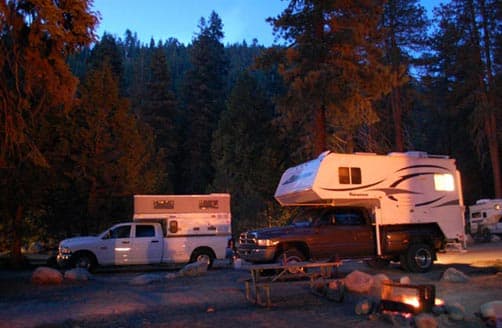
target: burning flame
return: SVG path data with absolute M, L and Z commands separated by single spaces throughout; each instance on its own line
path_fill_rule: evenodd
M 438 306 L 443 306 L 445 304 L 444 300 L 437 298 L 435 300 L 435 305 Z
M 402 298 L 402 303 L 408 304 L 416 308 L 418 308 L 420 307 L 420 303 L 418 297 L 416 296 L 406 296 Z

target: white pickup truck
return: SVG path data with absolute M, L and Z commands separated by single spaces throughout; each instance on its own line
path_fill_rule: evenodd
M 210 268 L 215 259 L 225 259 L 231 235 L 230 212 L 230 194 L 210 194 L 208 195 L 134 195 L 134 221 L 115 225 L 96 236 L 77 237 L 66 239 L 60 242 L 57 257 L 58 264 L 63 267 L 81 267 L 92 270 L 98 266 L 143 265 L 162 264 L 180 264 L 197 261 L 206 262 Z

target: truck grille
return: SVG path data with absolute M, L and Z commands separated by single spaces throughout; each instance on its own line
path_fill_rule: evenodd
M 256 244 L 256 241 L 257 237 L 256 233 L 250 232 L 243 232 L 245 233 L 241 233 L 239 239 L 239 244 L 242 245 L 248 245 L 252 244 L 252 245 Z

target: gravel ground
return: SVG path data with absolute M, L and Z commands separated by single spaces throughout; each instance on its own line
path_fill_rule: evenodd
M 312 293 L 307 285 L 290 285 L 272 286 L 272 308 L 264 308 L 247 302 L 244 295 L 244 281 L 249 278 L 249 272 L 222 265 L 198 277 L 172 277 L 174 271 L 156 270 L 147 273 L 157 280 L 147 285 L 130 285 L 131 280 L 145 272 L 122 270 L 113 270 L 96 273 L 90 281 L 65 281 L 59 285 L 36 286 L 30 283 L 31 271 L 16 272 L 0 270 L 0 327 L 222 327 L 305 327 L 313 325 L 317 327 L 392 327 L 392 323 L 381 317 L 370 321 L 367 316 L 358 316 L 353 312 L 357 297 L 347 297 L 344 302 L 338 303 Z M 444 314 L 437 318 L 441 327 L 484 327 L 484 323 L 475 315 L 482 303 L 502 299 L 502 275 L 500 271 L 502 256 L 480 266 L 453 263 L 436 265 L 433 271 L 426 274 L 407 274 L 394 265 L 384 270 L 370 269 L 363 264 L 356 262 L 344 264 L 339 271 L 340 278 L 353 270 L 361 270 L 371 274 L 384 273 L 397 282 L 401 276 L 409 275 L 413 284 L 431 283 L 436 286 L 436 296 L 451 304 L 458 303 L 465 309 L 466 320 L 462 321 L 451 321 Z M 441 274 L 452 265 L 471 276 L 469 283 L 454 283 L 442 281 Z

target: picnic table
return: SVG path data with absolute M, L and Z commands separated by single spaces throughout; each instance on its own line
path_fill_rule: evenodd
M 291 262 L 284 264 L 279 263 L 261 264 L 255 264 L 243 265 L 242 269 L 249 270 L 251 277 L 245 281 L 245 288 L 246 300 L 250 301 L 256 304 L 269 307 L 272 305 L 270 297 L 271 291 L 271 286 L 279 283 L 288 284 L 309 283 L 311 288 L 317 279 L 332 279 L 337 272 L 337 268 L 341 265 L 341 261 L 332 261 L 328 262 Z M 262 298 L 262 291 L 265 299 Z

